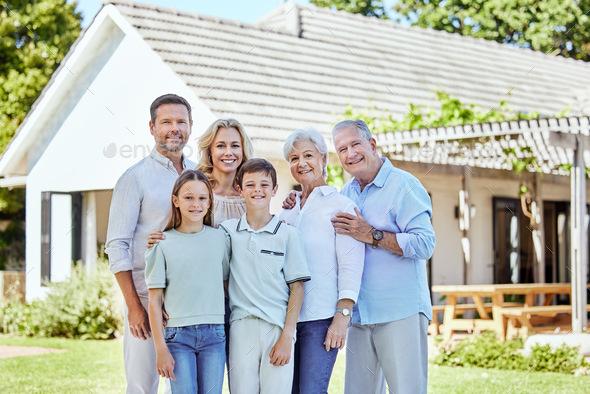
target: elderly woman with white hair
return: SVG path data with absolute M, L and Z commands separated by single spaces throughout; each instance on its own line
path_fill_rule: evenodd
M 364 244 L 347 235 L 335 234 L 331 220 L 338 212 L 346 212 L 355 216 L 355 202 L 338 193 L 337 189 L 326 184 L 328 152 L 323 136 L 316 129 L 307 129 L 294 131 L 287 139 L 283 149 L 284 157 L 289 163 L 292 176 L 301 184 L 302 192 L 296 195 L 296 203 L 294 207 L 281 213 L 280 219 L 300 230 L 312 280 L 304 283 L 305 294 L 298 321 L 294 357 L 294 379 L 292 393 L 327 393 L 330 379 L 338 350 L 344 348 L 348 326 L 350 322 L 352 308 L 358 297 L 364 262 Z

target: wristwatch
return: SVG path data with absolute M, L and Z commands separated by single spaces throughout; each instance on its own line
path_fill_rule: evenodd
M 383 239 L 383 232 L 380 230 L 374 229 L 373 233 L 372 234 L 373 241 L 372 246 L 373 248 L 377 248 L 379 241 Z
M 338 309 L 337 308 L 336 313 L 340 312 L 341 313 L 345 316 L 350 316 L 350 310 L 345 308 L 343 309 Z

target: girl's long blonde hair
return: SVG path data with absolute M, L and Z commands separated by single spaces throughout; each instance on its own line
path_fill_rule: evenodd
M 217 182 L 212 176 L 213 166 L 211 159 L 211 147 L 218 131 L 221 128 L 233 128 L 237 130 L 240 135 L 242 147 L 242 162 L 238 167 L 237 171 L 244 162 L 252 158 L 253 154 L 252 144 L 243 127 L 240 122 L 234 119 L 218 119 L 212 123 L 198 141 L 199 153 L 199 157 L 196 169 L 200 171 L 206 175 L 213 189 L 216 186 Z M 234 187 L 237 191 L 237 185 L 234 181 Z
M 212 187 L 206 175 L 197 170 L 185 170 L 177 179 L 173 187 L 172 196 L 176 196 L 178 199 L 178 194 L 181 187 L 188 181 L 197 180 L 203 182 L 207 186 L 210 202 L 210 206 L 208 211 L 204 218 L 203 224 L 211 226 L 213 222 L 213 216 L 214 204 Z M 181 224 L 182 220 L 180 209 L 176 207 L 171 196 L 171 216 L 164 230 L 165 231 L 178 228 Z

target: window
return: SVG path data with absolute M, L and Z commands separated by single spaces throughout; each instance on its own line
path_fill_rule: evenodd
M 45 282 L 56 282 L 65 280 L 69 276 L 71 263 L 81 258 L 81 225 L 82 193 L 78 192 L 71 193 L 49 192 L 42 192 L 41 253 L 41 279 Z

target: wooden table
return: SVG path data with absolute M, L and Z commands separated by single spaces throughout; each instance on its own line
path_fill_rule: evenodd
M 535 295 L 544 295 L 544 306 L 549 306 L 555 294 L 571 294 L 571 283 L 556 283 L 550 284 L 537 283 L 533 284 L 492 284 L 470 285 L 432 285 L 432 292 L 436 292 L 446 296 L 446 301 L 444 313 L 444 340 L 448 341 L 454 331 L 479 329 L 496 331 L 499 339 L 506 340 L 506 323 L 502 312 L 502 308 L 508 308 L 515 305 L 508 305 L 504 303 L 504 295 L 525 295 L 525 302 L 520 306 L 535 306 Z M 457 317 L 457 300 L 461 297 L 472 298 L 479 316 L 475 319 L 463 319 Z M 487 313 L 483 298 L 490 298 L 492 305 L 492 317 Z

